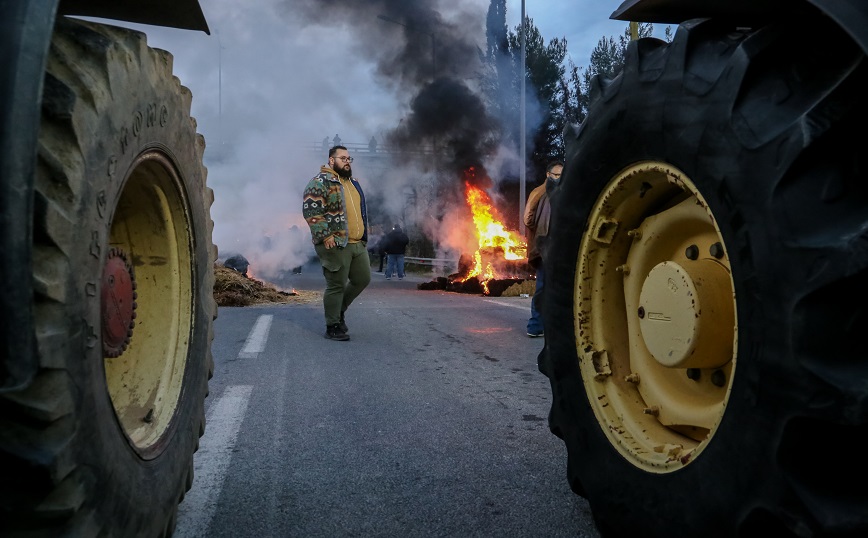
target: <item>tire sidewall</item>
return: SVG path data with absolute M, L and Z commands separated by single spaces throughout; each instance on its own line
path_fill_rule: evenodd
M 657 526 L 645 518 L 652 512 L 663 522 L 678 522 L 685 536 L 697 531 L 730 536 L 747 507 L 741 505 L 748 491 L 775 475 L 774 443 L 784 418 L 777 413 L 781 402 L 764 401 L 758 389 L 765 365 L 776 360 L 771 350 L 784 348 L 787 313 L 785 305 L 758 300 L 770 291 L 758 289 L 757 263 L 753 259 L 754 245 L 769 244 L 768 225 L 756 216 L 766 214 L 755 207 L 763 199 L 756 189 L 739 191 L 732 178 L 755 178 L 757 173 L 768 173 L 768 155 L 758 152 L 739 161 L 739 169 L 712 168 L 695 157 L 702 154 L 701 137 L 671 137 L 679 126 L 671 124 L 671 118 L 690 118 L 692 103 L 687 100 L 654 104 L 666 91 L 643 96 L 640 85 L 609 97 L 604 106 L 592 111 L 580 135 L 568 144 L 568 157 L 561 186 L 553 205 L 551 243 L 559 246 L 546 252 L 545 266 L 554 268 L 547 276 L 544 318 L 555 329 L 547 332 L 546 354 L 553 372 L 554 404 L 564 411 L 553 426 L 564 437 L 570 454 L 570 468 L 575 472 L 599 522 L 614 531 L 644 527 L 654 536 Z M 629 165 L 647 160 L 667 161 L 689 176 L 714 213 L 729 254 L 737 301 L 738 347 L 737 365 L 726 412 L 710 443 L 693 462 L 676 472 L 652 475 L 632 465 L 612 447 L 585 395 L 576 347 L 573 300 L 579 245 L 593 207 L 608 182 Z M 736 144 L 718 113 L 690 119 L 725 138 L 724 144 Z M 715 506 L 715 512 L 686 510 L 689 506 Z M 633 107 L 628 100 L 648 100 L 648 107 Z M 666 491 L 667 503 L 657 503 L 661 491 Z M 635 110 L 644 111 L 641 118 L 630 114 Z M 772 185 L 776 178 L 765 177 Z
M 69 368 L 76 397 L 78 431 L 73 441 L 79 467 L 88 475 L 84 482 L 94 489 L 87 494 L 97 511 L 96 518 L 119 528 L 138 529 L 146 536 L 164 531 L 158 514 L 173 513 L 185 489 L 198 439 L 208 376 L 209 336 L 213 309 L 208 303 L 213 291 L 209 288 L 210 236 L 207 193 L 195 126 L 189 115 L 189 101 L 175 79 L 163 80 L 150 70 L 131 68 L 127 71 L 112 73 L 112 91 L 122 98 L 108 99 L 94 117 L 82 119 L 90 132 L 79 136 L 86 174 L 77 220 L 81 225 L 81 240 L 72 256 L 71 282 L 70 289 L 79 295 L 70 301 L 72 317 L 80 319 L 83 335 L 79 342 L 81 358 L 71 353 Z M 183 384 L 174 418 L 157 444 L 143 457 L 133 449 L 117 418 L 106 387 L 100 334 L 101 322 L 100 287 L 102 271 L 109 248 L 109 235 L 114 211 L 138 156 L 156 150 L 168 156 L 175 167 L 186 209 L 192 243 L 193 287 L 192 327 Z M 146 54 L 139 61 L 150 62 L 154 56 Z M 139 296 L 139 302 L 151 299 Z M 145 502 L 129 502 L 136 498 Z

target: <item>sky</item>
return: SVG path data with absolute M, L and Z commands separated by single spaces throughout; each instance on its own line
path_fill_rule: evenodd
M 309 233 L 301 214 L 301 192 L 327 158 L 321 148 L 325 137 L 331 142 L 337 134 L 344 144 L 367 144 L 373 136 L 380 144 L 431 140 L 453 149 L 454 161 L 434 164 L 409 160 L 376 170 L 353 166 L 367 196 L 383 199 L 387 210 L 411 229 L 415 223 L 441 247 L 439 255 L 453 258 L 470 247 L 468 234 L 454 230 L 463 217 L 460 169 L 477 156 L 485 156 L 479 166 L 491 180 L 516 174 L 521 159 L 513 151 L 498 146 L 489 136 L 496 121 L 481 108 L 475 83 L 476 47 L 485 47 L 486 0 L 199 0 L 211 33 L 105 21 L 145 32 L 149 46 L 169 51 L 174 57 L 173 72 L 193 94 L 192 114 L 207 145 L 204 159 L 215 200 L 211 213 L 220 260 L 238 252 L 250 260 L 252 273 L 267 279 L 304 262 L 313 254 Z M 579 67 L 587 66 L 591 52 L 601 38 L 621 35 L 628 23 L 608 19 L 621 0 L 526 0 L 525 8 L 546 41 L 566 37 L 569 57 Z M 444 201 L 436 218 L 426 211 L 406 212 L 408 192 L 418 190 L 417 205 L 432 205 L 445 175 L 455 177 L 456 199 Z M 521 0 L 507 0 L 507 25 L 512 30 L 520 22 Z M 435 21 L 430 33 L 377 18 L 380 14 L 397 21 Z M 431 34 L 436 34 L 436 51 L 432 51 Z

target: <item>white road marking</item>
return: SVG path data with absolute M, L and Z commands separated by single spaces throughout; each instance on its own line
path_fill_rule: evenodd
M 273 319 L 273 315 L 261 315 L 257 320 L 254 326 L 248 336 L 244 346 L 237 357 L 243 359 L 252 358 L 257 358 L 260 352 L 264 350 L 271 324 Z
M 180 505 L 178 521 L 173 538 L 198 538 L 207 536 L 210 524 L 216 509 L 219 496 L 241 424 L 243 420 L 253 388 L 251 385 L 228 386 L 221 397 L 212 405 L 206 418 L 206 432 L 200 440 L 200 447 L 194 458 L 194 480 L 193 485 Z
M 485 301 L 503 306 L 505 306 L 523 309 L 524 310 L 529 309 L 530 305 L 528 301 L 516 302 L 510 302 L 498 300 L 486 299 Z

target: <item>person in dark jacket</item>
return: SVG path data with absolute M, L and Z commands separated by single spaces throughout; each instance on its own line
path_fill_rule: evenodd
M 528 241 L 528 262 L 536 271 L 535 291 L 531 303 L 531 315 L 527 323 L 527 336 L 532 337 L 540 337 L 544 335 L 544 323 L 539 309 L 544 285 L 544 271 L 540 248 L 549 232 L 550 209 L 549 192 L 559 183 L 563 168 L 563 163 L 555 161 L 548 164 L 546 171 L 546 180 L 540 185 L 531 191 L 527 201 L 524 216 L 524 222 L 527 229 Z
M 384 238 L 383 243 L 383 247 L 387 255 L 387 264 L 385 274 L 385 278 L 389 281 L 394 273 L 397 273 L 398 279 L 402 280 L 405 275 L 404 264 L 405 252 L 409 242 L 409 238 L 399 225 L 395 225 L 392 230 Z

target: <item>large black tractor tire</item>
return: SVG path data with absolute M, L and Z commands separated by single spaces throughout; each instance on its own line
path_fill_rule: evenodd
M 569 132 L 564 179 L 553 195 L 552 228 L 544 253 L 547 280 L 542 306 L 547 338 L 538 366 L 550 379 L 553 395 L 549 427 L 567 445 L 569 485 L 588 500 L 600 533 L 605 537 L 868 536 L 868 464 L 863 440 L 868 438 L 868 349 L 863 341 L 868 320 L 868 156 L 863 133 L 868 117 L 868 63 L 862 51 L 828 19 L 816 15 L 782 21 L 749 31 L 708 20 L 683 23 L 670 44 L 647 38 L 629 44 L 624 70 L 612 80 L 596 79 L 587 121 Z
M 172 55 L 147 47 L 144 34 L 108 26 L 58 19 L 47 62 L 33 218 L 33 310 L 39 370 L 28 386 L 0 397 L 0 536 L 87 536 L 148 537 L 172 535 L 179 503 L 192 484 L 193 456 L 204 429 L 204 403 L 213 366 L 210 348 L 216 307 L 213 297 L 212 191 L 206 187 L 206 171 L 202 163 L 204 144 L 190 115 L 191 94 L 172 74 Z M 4 319 L 11 323 L 16 313 L 8 311 Z

